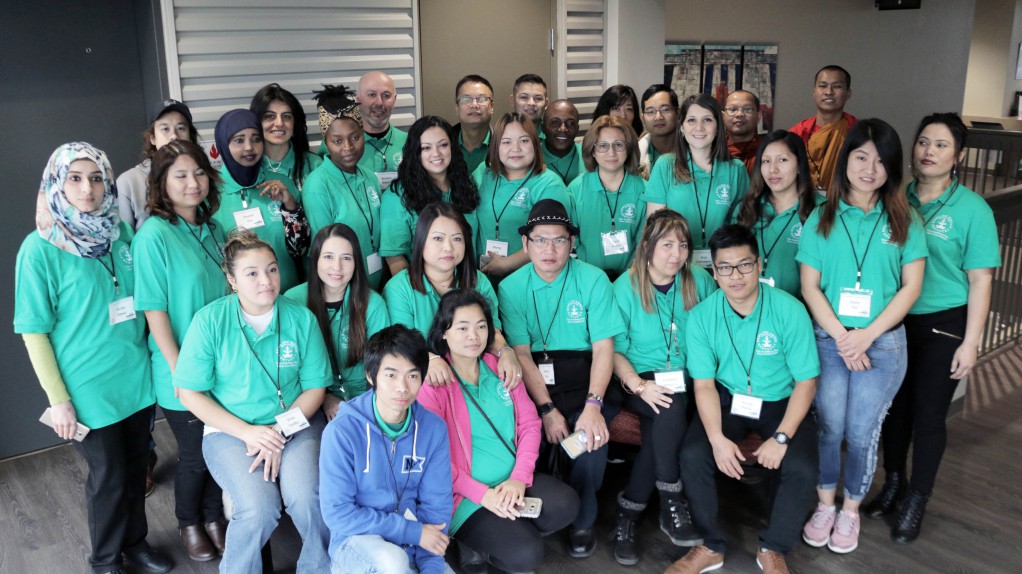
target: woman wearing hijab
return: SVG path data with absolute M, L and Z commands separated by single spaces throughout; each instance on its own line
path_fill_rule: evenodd
M 144 505 L 144 484 L 149 444 L 149 423 L 155 400 L 144 336 L 145 320 L 134 312 L 134 269 L 129 247 L 133 232 L 118 217 L 113 172 L 105 154 L 85 142 L 62 145 L 53 152 L 43 174 L 37 202 L 36 230 L 24 240 L 17 256 L 14 328 L 24 338 L 34 370 L 52 406 L 47 411 L 58 436 L 73 443 L 89 468 L 85 491 L 92 554 L 89 561 L 92 572 L 124 572 L 122 555 L 149 572 L 168 572 L 174 564 L 146 543 L 148 530 Z
M 213 218 L 227 233 L 236 228 L 247 228 L 272 246 L 278 261 L 282 288 L 288 289 L 300 283 L 304 265 L 302 260 L 308 248 L 310 236 L 299 192 L 290 178 L 268 171 L 263 165 L 264 146 L 262 124 L 250 110 L 236 109 L 225 113 L 216 124 L 214 137 L 217 149 L 221 152 L 223 160 L 220 175 L 223 183 L 220 209 Z

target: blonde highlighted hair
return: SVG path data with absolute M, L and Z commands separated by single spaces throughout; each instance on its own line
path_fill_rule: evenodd
M 643 234 L 638 244 L 630 269 L 632 288 L 639 295 L 643 310 L 648 313 L 654 312 L 655 288 L 651 280 L 648 268 L 657 243 L 666 236 L 673 233 L 682 241 L 689 245 L 688 256 L 679 273 L 681 280 L 680 292 L 685 310 L 689 310 L 698 303 L 698 295 L 692 270 L 692 236 L 689 224 L 681 214 L 669 209 L 663 209 L 654 213 L 647 219 Z

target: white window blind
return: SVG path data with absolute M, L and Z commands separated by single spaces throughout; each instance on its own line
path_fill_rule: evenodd
M 418 2 L 414 0 L 163 0 L 163 23 L 170 95 L 188 104 L 206 149 L 212 144 L 214 123 L 229 109 L 248 108 L 252 97 L 265 84 L 275 82 L 296 95 L 308 115 L 308 132 L 314 150 L 320 138 L 316 108 L 311 95 L 324 84 L 345 85 L 355 90 L 359 77 L 367 71 L 381 70 L 393 77 L 398 95 L 392 122 L 398 126 L 409 126 L 418 114 Z
M 557 0 L 558 18 L 557 67 L 559 71 L 559 94 L 573 102 L 579 110 L 581 119 L 580 136 L 587 130 L 597 103 L 605 88 L 606 36 L 606 0 Z

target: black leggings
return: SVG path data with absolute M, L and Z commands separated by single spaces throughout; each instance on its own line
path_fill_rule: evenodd
M 164 414 L 178 444 L 178 457 L 175 478 L 175 511 L 179 529 L 203 522 L 208 523 L 223 519 L 222 490 L 208 472 L 202 452 L 202 444 L 204 423 L 188 411 L 178 411 L 163 409 Z
M 489 555 L 491 563 L 502 570 L 510 572 L 527 572 L 537 569 L 543 560 L 544 554 L 543 536 L 558 531 L 572 522 L 579 510 L 579 498 L 570 486 L 548 475 L 536 473 L 533 478 L 533 485 L 526 490 L 526 496 L 539 498 L 544 501 L 539 518 L 509 520 L 497 516 L 485 508 L 480 508 L 465 521 L 455 534 L 455 538 L 478 551 Z
M 908 366 L 904 382 L 894 399 L 882 428 L 883 459 L 885 472 L 905 472 L 909 447 L 914 442 L 910 488 L 922 494 L 931 495 L 947 440 L 946 420 L 950 404 L 959 381 L 950 378 L 950 366 L 955 352 L 962 343 L 961 339 L 945 334 L 935 333 L 933 329 L 959 337 L 964 336 L 967 314 L 966 305 L 937 313 L 918 315 L 907 315 L 904 320 L 908 350 Z
M 657 415 L 646 402 L 636 395 L 627 395 L 622 406 L 639 414 L 642 446 L 635 460 L 624 495 L 627 500 L 642 504 L 647 502 L 655 489 L 655 482 L 676 483 L 680 478 L 680 452 L 687 427 L 686 405 L 687 393 L 675 393 L 670 408 L 662 409 Z M 649 380 L 653 379 L 653 373 L 643 373 L 642 378 Z

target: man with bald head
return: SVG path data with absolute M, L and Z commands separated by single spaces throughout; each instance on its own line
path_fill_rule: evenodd
M 358 165 L 376 174 L 382 189 L 386 189 L 397 176 L 398 166 L 402 159 L 402 151 L 407 137 L 407 133 L 392 126 L 390 121 L 397 97 L 394 82 L 390 76 L 381 71 L 371 71 L 361 76 L 356 91 L 356 99 L 359 104 L 365 136 L 365 152 Z
M 756 155 L 761 139 L 758 132 L 760 102 L 756 94 L 743 90 L 736 90 L 727 96 L 724 107 L 724 117 L 728 138 L 728 146 L 732 157 L 741 160 L 746 166 L 750 176 L 754 167 Z
M 855 117 L 845 112 L 844 108 L 852 93 L 850 87 L 851 80 L 849 72 L 840 66 L 828 65 L 818 71 L 814 80 L 813 96 L 817 111 L 815 115 L 800 122 L 789 130 L 801 137 L 806 145 L 812 177 L 818 189 L 825 190 L 829 187 L 833 179 L 839 152 L 847 133 L 857 121 Z
M 575 105 L 564 98 L 553 102 L 547 107 L 542 125 L 542 132 L 546 136 L 541 146 L 547 168 L 555 172 L 567 186 L 581 173 L 583 164 L 580 145 L 574 141 L 579 131 L 579 113 Z

